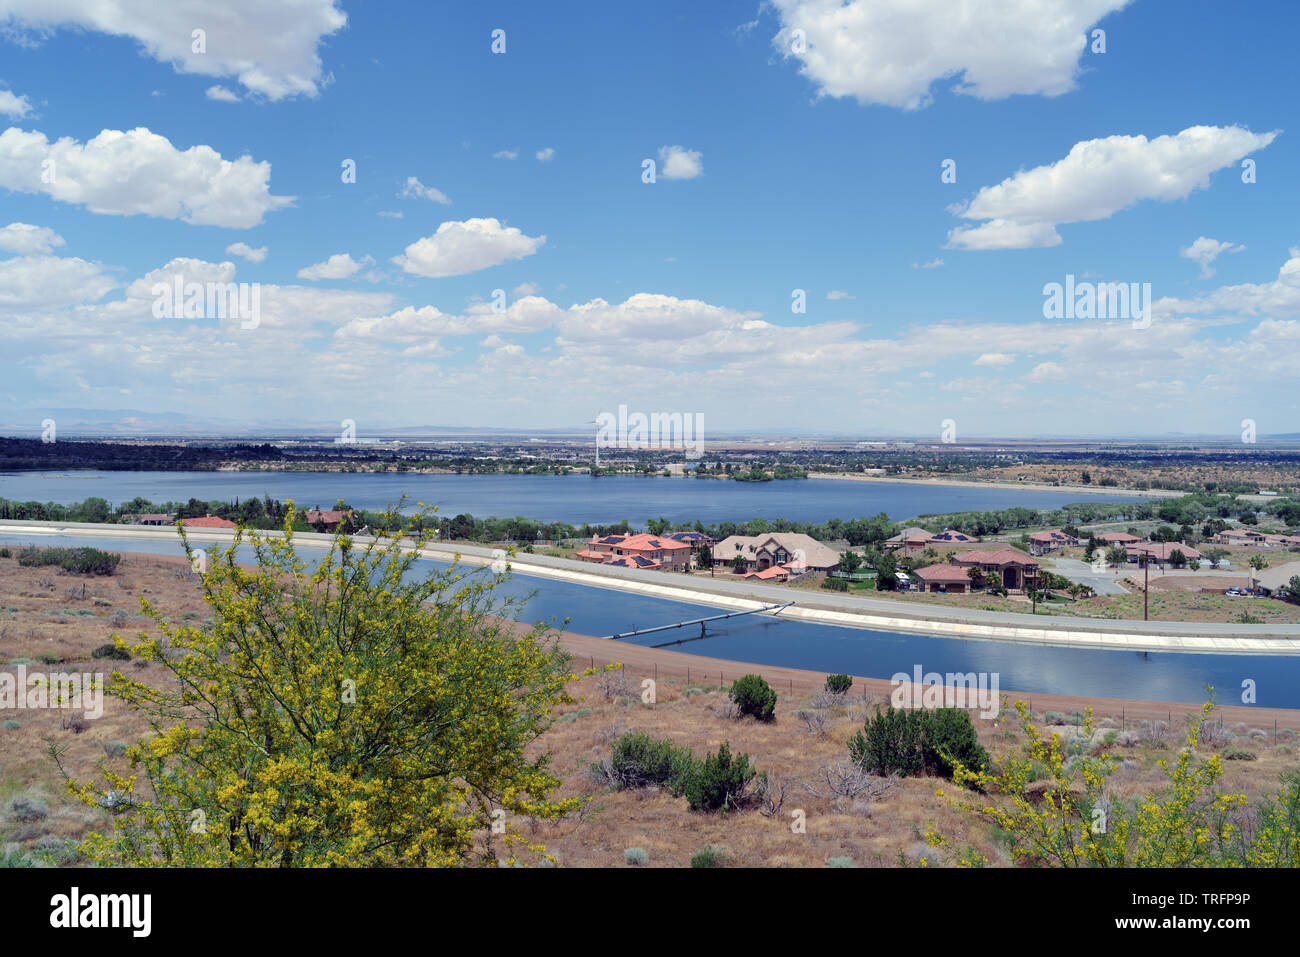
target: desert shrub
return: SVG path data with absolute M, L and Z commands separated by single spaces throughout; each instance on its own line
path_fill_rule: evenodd
M 702 763 L 696 765 L 686 781 L 685 792 L 691 810 L 724 810 L 737 807 L 743 798 L 745 790 L 756 773 L 746 753 L 733 758 L 729 748 L 729 743 L 724 741 L 717 753 L 707 755 Z
M 852 686 L 852 678 L 846 674 L 834 674 L 827 677 L 824 686 L 826 690 L 833 694 L 842 694 L 847 692 Z
M 640 866 L 648 863 L 649 855 L 645 849 L 639 847 L 625 848 L 624 855 L 625 861 L 632 866 Z
M 12 553 L 10 549 L 6 547 L 7 548 L 0 548 L 0 558 L 8 558 L 12 557 Z
M 14 820 L 21 823 L 34 823 L 46 819 L 49 815 L 49 808 L 44 802 L 27 795 L 21 795 L 13 799 L 10 809 L 10 817 Z
M 689 865 L 693 868 L 719 868 L 723 866 L 723 855 L 711 845 L 706 844 L 703 848 L 691 857 Z
M 889 707 L 866 720 L 863 730 L 856 733 L 849 741 L 850 759 L 870 774 L 907 776 L 919 774 L 922 767 L 920 748 L 920 711 L 899 710 Z
M 30 567 L 56 565 L 69 572 L 80 574 L 112 575 L 121 559 L 120 555 L 89 547 L 68 548 L 56 547 L 27 547 L 18 554 L 18 561 L 21 566 Z
M 65 664 L 65 658 L 62 654 L 56 653 L 47 653 L 38 653 L 38 660 L 43 664 L 50 665 Z
M 4 729 L 8 731 L 21 729 L 21 725 L 18 721 L 11 719 L 5 721 L 3 725 Z
M 695 762 L 691 749 L 677 746 L 667 739 L 655 739 L 644 733 L 629 732 L 622 735 L 614 744 L 612 756 L 607 765 L 594 765 L 592 771 L 598 776 L 605 775 L 618 790 L 653 786 L 666 786 L 673 794 L 680 794 Z
M 867 719 L 863 730 L 855 734 L 849 741 L 850 759 L 869 774 L 910 776 L 923 773 L 952 778 L 955 763 L 974 771 L 987 768 L 990 762 L 987 752 L 980 744 L 968 710 L 955 708 L 943 708 L 931 710 L 897 710 L 891 707 Z
M 1044 719 L 1044 723 L 1048 725 L 1065 725 L 1065 716 L 1059 712 L 1049 710 L 1045 712 Z
M 843 856 L 832 857 L 827 860 L 827 866 L 831 868 L 856 868 L 857 866 L 851 857 Z
M 772 720 L 777 699 L 777 693 L 761 676 L 749 674 L 736 681 L 731 688 L 730 698 L 736 705 L 740 716 L 748 715 L 762 721 Z
M 106 755 L 110 757 L 120 757 L 125 755 L 128 748 L 128 743 L 119 741 L 106 741 L 102 743 L 102 747 Z
M 110 642 L 102 645 L 94 649 L 91 656 L 96 659 L 130 660 L 131 656 L 129 652 L 124 649 L 120 649 L 116 647 L 115 643 Z
M 824 589 L 844 592 L 848 592 L 848 582 L 842 579 L 830 578 L 829 577 L 822 580 L 821 587 Z
M 1256 753 L 1247 749 L 1235 748 L 1227 748 L 1222 753 L 1223 760 L 1234 760 L 1253 761 L 1257 759 Z

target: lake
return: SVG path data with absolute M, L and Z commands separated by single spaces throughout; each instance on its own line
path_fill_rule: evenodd
M 428 475 L 408 473 L 360 473 L 73 471 L 54 473 L 22 472 L 0 473 L 0 499 L 68 504 L 97 495 L 115 504 L 141 497 L 157 503 L 191 499 L 227 501 L 252 497 L 292 498 L 300 508 L 331 508 L 341 498 L 354 507 L 378 511 L 405 496 L 438 507 L 441 515 L 520 516 L 547 522 L 610 524 L 626 519 L 636 527 L 661 516 L 673 522 L 746 521 L 755 517 L 810 522 L 870 516 L 884 511 L 894 522 L 934 513 L 999 510 L 1014 507 L 1053 509 L 1074 502 L 1137 501 L 1130 496 L 1001 488 L 951 487 L 825 479 L 793 480 L 751 483 L 689 478 L 514 475 Z
M 966 640 L 848 628 L 758 616 L 712 623 L 708 638 L 669 647 L 683 652 L 743 662 L 883 678 L 921 666 L 924 671 L 999 673 L 1000 688 L 1028 694 L 1057 694 L 1195 703 L 1204 701 L 1206 685 L 1217 687 L 1219 703 L 1236 703 L 1244 679 L 1256 681 L 1259 707 L 1300 708 L 1300 656 L 1266 656 L 1153 652 L 1147 654 L 975 639 Z M 528 600 L 520 620 L 565 623 L 569 632 L 601 636 L 706 616 L 701 606 L 517 574 L 498 589 L 499 596 Z M 115 551 L 181 555 L 179 542 L 41 535 L 0 539 L 0 544 L 90 545 Z M 672 641 L 676 632 L 627 639 L 647 646 Z M 303 547 L 301 554 L 309 563 L 320 550 Z M 422 560 L 423 568 L 448 566 Z

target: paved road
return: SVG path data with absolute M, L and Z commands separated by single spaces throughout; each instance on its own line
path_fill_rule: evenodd
M 1127 594 L 1128 590 L 1119 583 L 1127 573 L 1121 569 L 1118 574 L 1113 569 L 1102 573 L 1095 572 L 1090 564 L 1076 559 L 1059 558 L 1051 560 L 1054 566 L 1051 570 L 1077 583 L 1091 586 L 1098 595 Z

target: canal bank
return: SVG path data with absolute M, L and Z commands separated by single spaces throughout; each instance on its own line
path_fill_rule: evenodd
M 748 610 L 758 606 L 794 600 L 797 604 L 778 613 L 782 619 L 873 631 L 1114 651 L 1281 656 L 1300 655 L 1300 625 L 1268 625 L 1068 619 L 1045 616 L 916 604 L 852 595 L 798 591 L 774 585 L 714 579 L 701 574 L 684 575 L 610 567 L 533 554 L 519 554 L 508 559 L 511 573 L 583 586 L 615 590 L 644 597 L 731 610 Z M 164 527 L 28 522 L 0 522 L 0 539 L 72 536 L 83 539 L 135 539 L 163 543 L 176 540 L 175 528 Z M 435 543 L 420 551 L 421 558 L 483 567 L 502 560 L 501 550 L 471 546 L 449 546 Z M 190 529 L 186 533 L 194 544 L 229 543 L 234 533 L 226 530 Z M 327 548 L 333 536 L 317 533 L 296 533 L 295 540 L 306 546 Z

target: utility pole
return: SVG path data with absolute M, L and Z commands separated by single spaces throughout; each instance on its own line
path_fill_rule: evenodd
M 1149 606 L 1149 564 L 1150 554 L 1145 554 L 1143 563 L 1144 571 L 1144 621 L 1149 620 L 1148 610 Z

